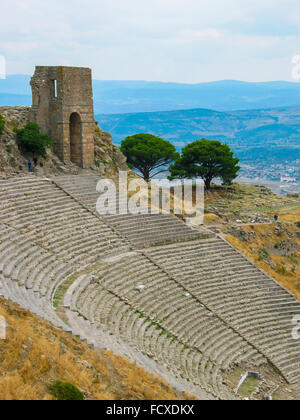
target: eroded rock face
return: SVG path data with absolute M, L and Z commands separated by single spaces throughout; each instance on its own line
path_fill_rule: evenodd
M 126 157 L 122 154 L 119 148 L 113 145 L 113 141 L 112 136 L 108 133 L 103 131 L 97 126 L 94 139 L 95 145 L 95 165 L 99 172 L 104 176 L 112 177 L 117 174 L 118 170 L 128 170 L 126 161 Z
M 0 172 L 9 175 L 24 171 L 26 167 L 26 157 L 22 156 L 16 143 L 16 135 L 14 130 L 18 128 L 22 128 L 28 121 L 30 109 L 29 107 L 0 107 L 0 113 L 4 118 L 6 122 L 4 132 L 0 138 Z
M 112 136 L 108 133 L 103 132 L 100 128 L 95 125 L 94 143 L 95 149 L 95 163 L 90 165 L 87 169 L 82 169 L 72 162 L 62 162 L 56 154 L 52 150 L 48 150 L 47 159 L 39 159 L 35 172 L 37 175 L 44 176 L 62 174 L 78 174 L 84 171 L 90 171 L 100 173 L 101 176 L 113 177 L 117 174 L 119 170 L 127 170 L 126 159 L 119 149 L 119 148 L 113 145 Z M 0 139 L 0 173 L 2 177 L 28 172 L 28 161 L 33 159 L 32 154 L 21 153 L 18 147 L 15 130 L 24 127 L 29 120 L 31 107 L 0 107 L 0 114 L 4 117 L 6 122 L 4 132 Z
M 0 109 L 0 114 L 4 117 L 7 122 L 13 125 L 15 124 L 23 126 L 24 125 L 28 122 L 29 117 L 30 107 L 13 107 L 9 106 L 5 107 L 6 106 L 1 106 Z

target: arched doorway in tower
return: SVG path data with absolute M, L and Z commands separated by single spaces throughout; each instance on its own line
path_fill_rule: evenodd
M 79 166 L 82 166 L 82 138 L 81 119 L 79 114 L 77 113 L 72 113 L 70 117 L 70 160 L 74 163 Z

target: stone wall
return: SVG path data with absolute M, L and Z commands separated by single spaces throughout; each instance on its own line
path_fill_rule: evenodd
M 87 168 L 94 164 L 94 134 L 95 126 L 93 104 L 92 77 L 91 70 L 87 68 L 67 67 L 51 67 L 37 66 L 31 81 L 33 103 L 30 115 L 30 120 L 38 123 L 44 132 L 48 134 L 54 141 L 54 150 L 61 160 L 66 163 L 70 161 L 83 168 Z

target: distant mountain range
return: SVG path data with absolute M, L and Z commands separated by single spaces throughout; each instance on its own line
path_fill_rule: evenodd
M 192 109 L 198 108 L 213 109 L 219 111 L 227 111 L 300 106 L 300 83 L 280 82 L 251 83 L 236 81 L 223 81 L 195 84 L 184 84 L 137 81 L 104 81 L 94 80 L 94 94 L 95 114 L 102 114 L 149 112 Z M 31 104 L 30 76 L 24 75 L 13 75 L 4 80 L 0 79 L 0 105 L 23 105 L 27 106 Z
M 300 159 L 300 107 L 293 107 L 256 110 L 247 110 L 227 112 L 223 112 L 201 109 L 147 113 L 122 114 L 114 115 L 97 115 L 96 118 L 102 129 L 111 133 L 116 144 L 120 143 L 126 136 L 142 132 L 152 133 L 170 141 L 180 150 L 184 146 L 191 141 L 204 138 L 220 140 L 230 145 L 242 160 L 268 160 L 279 161 Z
M 228 143 L 238 154 L 241 159 L 250 160 L 264 159 L 280 161 L 300 158 L 300 83 L 280 82 L 252 83 L 236 81 L 222 81 L 190 85 L 184 84 L 137 81 L 101 81 L 93 80 L 94 100 L 96 118 L 103 129 L 112 133 L 115 142 L 119 144 L 126 136 L 140 132 L 149 132 L 172 141 L 179 149 L 189 142 L 203 137 L 220 140 Z M 31 105 L 30 75 L 14 75 L 0 81 L 0 105 Z

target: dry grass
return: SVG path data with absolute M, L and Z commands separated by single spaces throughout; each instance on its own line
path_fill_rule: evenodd
M 204 217 L 204 224 L 207 225 L 212 225 L 216 224 L 223 223 L 222 219 L 218 216 L 212 213 L 206 213 Z
M 279 214 L 280 220 L 290 222 L 300 222 L 300 206 L 299 204 L 297 205 L 293 205 L 285 207 L 279 211 Z
M 205 225 L 215 225 L 218 231 L 223 234 L 230 243 L 266 272 L 288 289 L 300 300 L 300 235 L 295 223 L 300 221 L 300 203 L 298 197 L 281 197 L 262 187 L 235 184 L 231 188 L 216 186 L 210 191 L 206 193 L 206 203 Z M 276 248 L 285 242 L 293 245 L 294 251 L 286 254 L 276 252 Z M 251 219 L 258 217 L 269 223 L 252 223 Z M 275 213 L 279 216 L 280 225 L 272 223 Z M 283 231 L 278 235 L 276 228 L 281 227 Z M 241 226 L 237 219 L 242 221 L 246 224 Z M 240 234 L 239 229 L 244 231 L 244 235 Z
M 173 389 L 163 380 L 151 374 L 120 357 L 106 351 L 100 354 L 93 351 L 86 345 L 71 335 L 66 333 L 8 301 L 0 297 L 0 316 L 4 316 L 8 324 L 6 340 L 0 340 L 0 400 L 49 400 L 53 399 L 48 391 L 48 386 L 54 381 L 58 380 L 72 383 L 84 393 L 87 399 L 108 400 L 132 399 L 139 400 L 148 399 L 152 400 L 161 399 L 188 399 L 189 397 Z
M 216 213 L 224 223 L 233 222 L 239 219 L 247 223 L 249 218 L 252 219 L 257 217 L 261 217 L 267 220 L 273 220 L 273 216 L 277 213 L 281 214 L 290 213 L 290 210 L 299 211 L 300 207 L 299 198 L 293 197 L 281 197 L 273 193 L 269 190 L 263 187 L 235 184 L 230 187 L 214 186 L 211 190 L 206 192 L 205 197 L 205 201 L 206 213 Z M 209 220 L 207 224 L 211 224 Z

